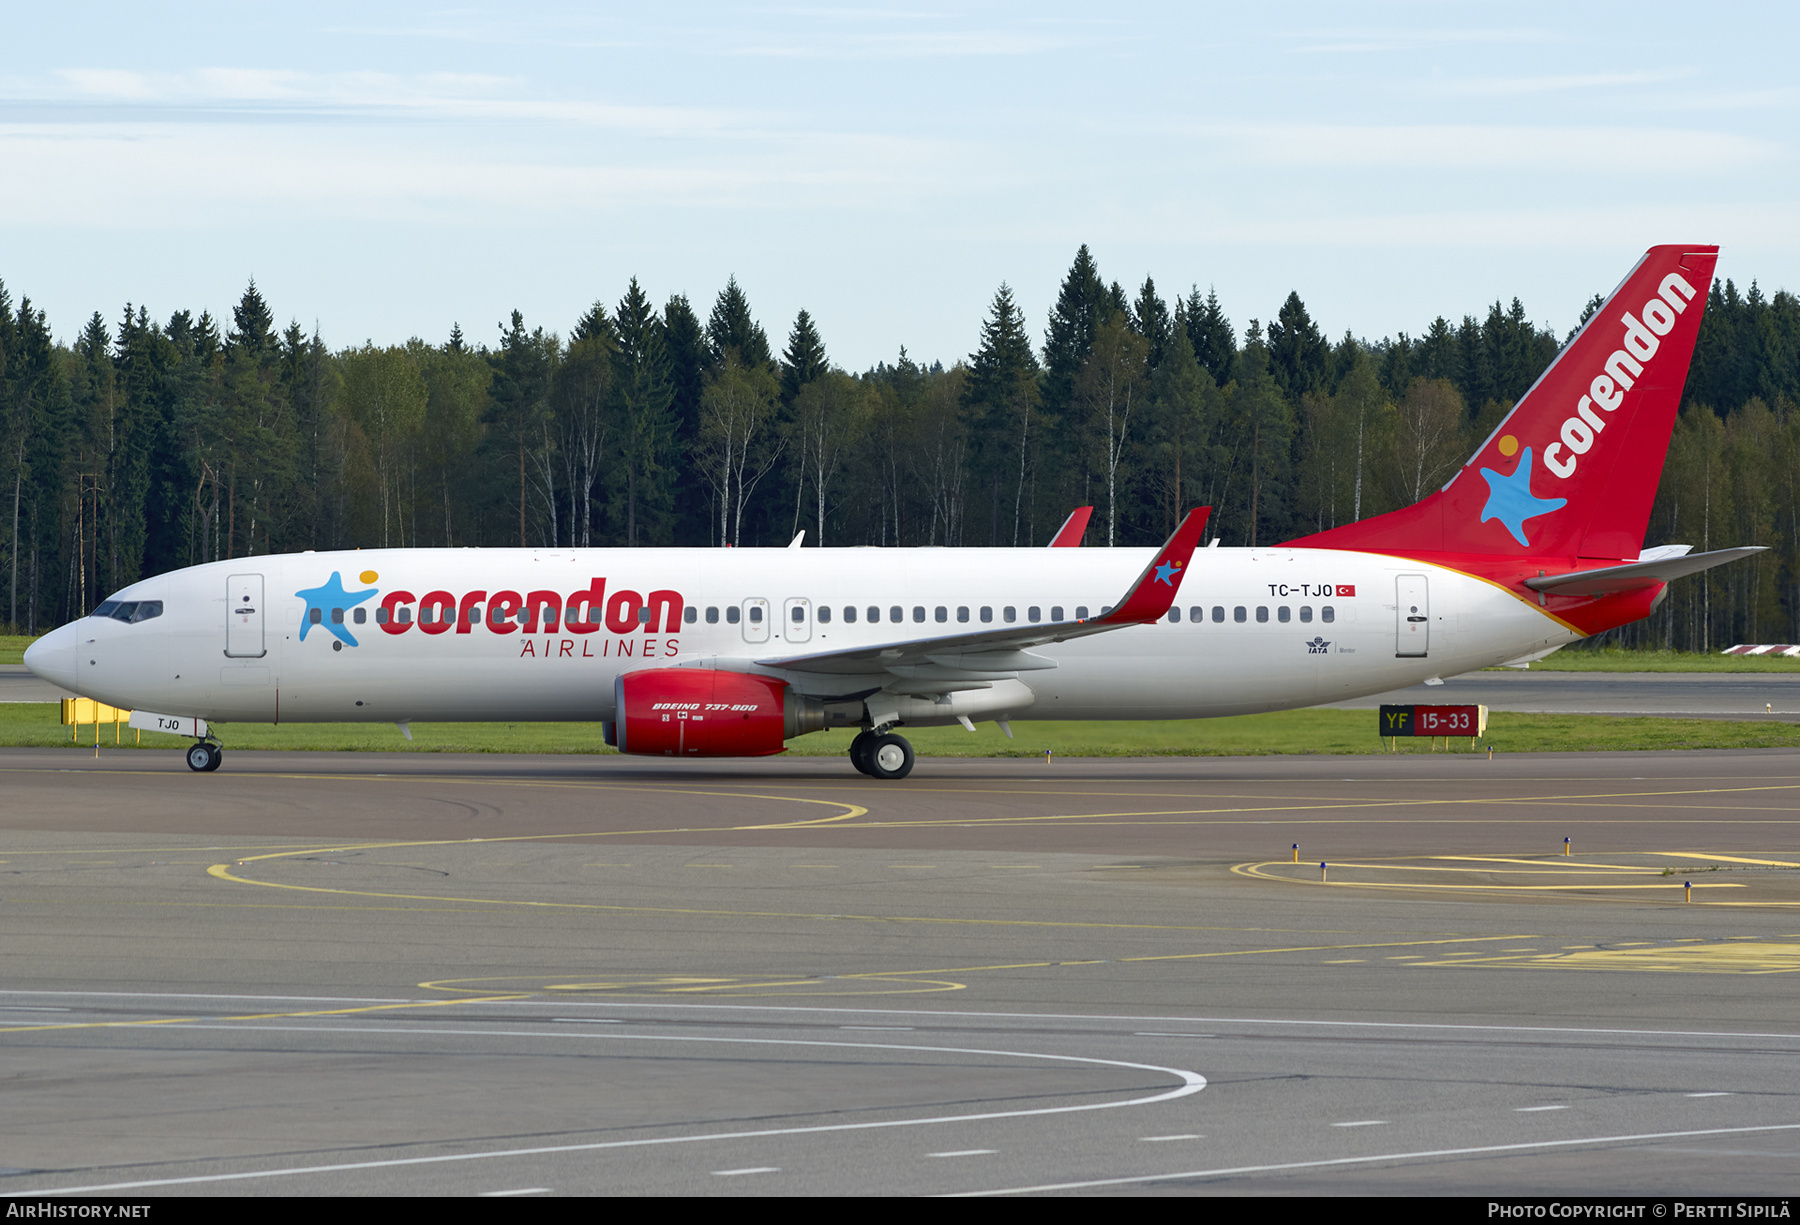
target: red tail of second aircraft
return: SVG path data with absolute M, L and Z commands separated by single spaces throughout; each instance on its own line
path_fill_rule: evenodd
M 1289 542 L 1296 547 L 1348 549 L 1401 555 L 1452 554 L 1541 559 L 1587 568 L 1579 559 L 1634 560 L 1640 552 L 1712 279 L 1717 247 L 1672 245 L 1652 247 L 1446 487 L 1411 507 Z

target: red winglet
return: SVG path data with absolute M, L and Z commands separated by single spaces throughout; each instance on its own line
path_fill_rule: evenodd
M 1162 619 L 1174 603 L 1194 551 L 1203 533 L 1212 507 L 1202 507 L 1190 511 L 1135 582 L 1124 598 L 1112 611 L 1097 620 L 1105 624 L 1149 623 Z
M 1047 547 L 1056 548 L 1077 547 L 1081 545 L 1089 521 L 1095 507 L 1090 505 L 1076 508 L 1070 514 Z

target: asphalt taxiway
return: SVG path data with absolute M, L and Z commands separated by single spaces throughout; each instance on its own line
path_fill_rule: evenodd
M 927 760 L 902 784 L 876 784 L 831 758 L 667 765 L 624 758 L 229 753 L 219 774 L 190 775 L 175 754 L 0 751 L 0 913 L 6 932 L 0 1014 L 8 1109 L 0 1117 L 0 1194 L 1144 1193 L 1765 1194 L 1787 1192 L 1799 1154 L 1800 752 L 1119 760 Z

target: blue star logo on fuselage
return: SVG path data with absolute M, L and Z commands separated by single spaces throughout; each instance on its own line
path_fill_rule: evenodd
M 358 645 L 356 638 L 351 634 L 346 624 L 333 622 L 332 610 L 348 610 L 376 595 L 379 589 L 375 587 L 355 594 L 345 591 L 339 572 L 334 571 L 327 583 L 316 588 L 298 591 L 294 595 L 306 601 L 307 608 L 302 618 L 299 637 L 302 643 L 314 622 L 312 615 L 314 609 L 320 610 L 320 625 L 334 636 L 352 648 Z
M 1156 566 L 1156 581 L 1173 586 L 1172 576 L 1180 570 L 1180 563 L 1163 563 Z
M 1539 498 L 1532 494 L 1530 485 L 1533 457 L 1531 447 L 1525 447 L 1514 473 L 1504 476 L 1489 467 L 1479 470 L 1489 486 L 1489 496 L 1480 518 L 1482 524 L 1497 518 L 1521 546 L 1530 547 L 1523 528 L 1526 521 L 1559 509 L 1568 503 L 1564 498 Z

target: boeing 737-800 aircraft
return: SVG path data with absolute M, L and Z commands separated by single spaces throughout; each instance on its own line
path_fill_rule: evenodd
M 193 769 L 216 770 L 222 756 L 213 722 L 592 720 L 622 752 L 677 757 L 755 756 L 782 752 L 785 740 L 826 727 L 862 727 L 849 756 L 874 778 L 904 778 L 914 754 L 895 728 L 991 720 L 1195 718 L 1300 707 L 1374 693 L 1541 653 L 1650 614 L 1670 580 L 1755 551 L 1643 550 L 1644 534 L 1712 277 L 1716 247 L 1654 247 L 1446 487 L 1412 507 L 1270 548 L 1199 548 L 1207 511 L 1192 511 L 1160 549 L 404 549 L 251 557 L 203 565 L 138 581 L 31 646 L 24 659 L 33 672 L 74 692 L 133 710 L 132 725 L 189 734 Z

